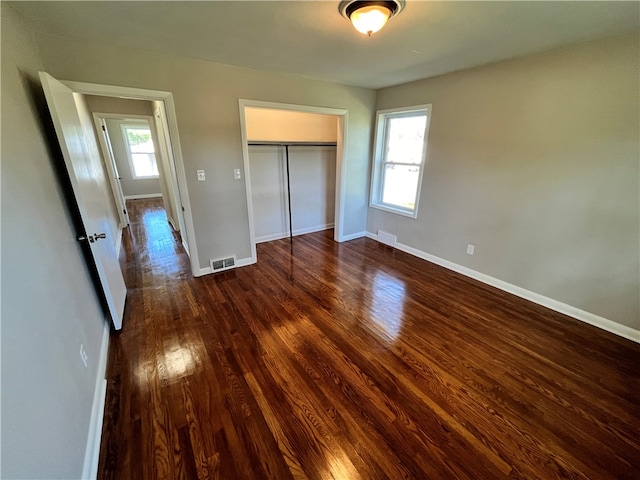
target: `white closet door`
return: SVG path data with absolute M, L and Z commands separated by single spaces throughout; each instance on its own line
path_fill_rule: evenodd
M 294 146 L 289 146 L 290 174 L 293 230 L 295 235 L 322 230 L 333 227 L 335 211 L 335 184 L 336 148 L 332 146 Z M 289 227 L 287 197 L 286 168 L 284 147 L 276 146 L 249 146 L 249 154 L 255 234 L 257 243 L 283 238 L 289 236 Z

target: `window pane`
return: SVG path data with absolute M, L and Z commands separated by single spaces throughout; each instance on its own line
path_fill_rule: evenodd
M 154 154 L 140 153 L 131 153 L 135 174 L 136 177 L 150 177 L 159 175 L 157 167 L 155 155 Z
M 385 161 L 390 162 L 421 164 L 423 155 L 424 138 L 427 116 L 423 114 L 415 116 L 393 117 L 387 119 L 386 144 L 386 156 Z
M 416 195 L 418 186 L 420 167 L 416 167 L 403 165 L 387 165 L 383 165 L 384 175 L 381 199 L 383 203 L 413 210 L 415 206 Z
M 130 148 L 131 153 L 154 153 L 153 143 L 151 138 L 150 129 L 147 127 L 131 128 L 126 128 L 127 138 Z
M 426 149 L 427 133 L 430 117 L 431 105 L 417 105 L 413 107 L 377 111 L 376 132 L 376 141 L 374 155 L 374 168 L 372 168 L 372 183 L 370 205 L 376 208 L 415 218 L 420 195 L 418 189 L 424 172 L 423 165 Z

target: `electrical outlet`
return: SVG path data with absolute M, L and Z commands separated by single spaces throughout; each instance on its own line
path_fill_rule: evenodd
M 474 255 L 474 251 L 475 247 L 474 245 L 468 244 L 466 252 L 469 255 Z
M 197 180 L 200 181 L 205 181 L 205 171 L 203 170 L 197 170 Z
M 88 368 L 88 357 L 83 344 L 81 344 L 80 347 L 80 355 L 82 360 L 85 367 Z
M 234 179 L 238 180 L 241 179 L 241 173 L 240 169 L 234 169 Z

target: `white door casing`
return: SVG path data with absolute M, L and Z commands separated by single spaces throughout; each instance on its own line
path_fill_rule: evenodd
M 79 239 L 88 242 L 100 282 L 114 327 L 118 330 L 122 328 L 122 324 L 126 295 L 126 288 L 112 239 L 98 237 L 111 234 L 108 222 L 108 211 L 101 193 L 103 187 L 98 183 L 104 180 L 101 163 L 97 165 L 91 159 L 76 106 L 72 90 L 45 72 L 39 72 L 40 78 L 61 149 L 73 192 L 85 231 L 80 233 Z

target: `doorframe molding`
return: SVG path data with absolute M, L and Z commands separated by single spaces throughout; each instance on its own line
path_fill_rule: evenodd
M 336 175 L 334 227 L 334 240 L 339 243 L 347 240 L 344 234 L 344 212 L 346 189 L 346 153 L 348 117 L 349 111 L 344 109 L 272 102 L 246 99 L 238 99 L 239 105 L 245 186 L 247 204 L 252 263 L 257 262 L 257 252 L 252 197 L 248 143 L 245 111 L 247 107 L 281 110 L 331 115 L 337 117 Z
M 173 151 L 181 206 L 184 208 L 183 215 L 185 223 L 185 231 L 181 232 L 183 241 L 187 243 L 187 247 L 192 273 L 195 277 L 201 275 L 191 206 L 189 197 L 185 170 L 177 122 L 177 118 L 173 96 L 171 92 L 138 88 L 80 82 L 65 80 L 59 80 L 74 92 L 79 94 L 115 97 L 163 102 L 165 109 L 167 123 L 169 131 L 169 138 Z

